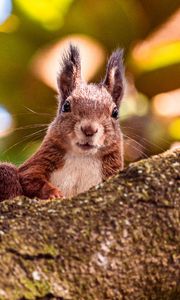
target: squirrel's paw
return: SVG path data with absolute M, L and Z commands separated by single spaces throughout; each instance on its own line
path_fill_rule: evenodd
M 54 200 L 53 199 L 63 198 L 63 196 L 60 190 L 56 189 L 55 189 L 51 191 L 50 194 L 50 195 L 48 199 Z
M 45 184 L 43 187 L 43 188 L 40 193 L 39 198 L 45 200 L 49 199 L 51 200 L 61 198 L 63 198 L 62 192 L 61 191 L 50 184 Z

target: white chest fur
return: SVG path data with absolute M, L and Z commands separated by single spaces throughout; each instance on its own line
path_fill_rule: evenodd
M 52 184 L 60 189 L 65 197 L 71 197 L 88 190 L 90 188 L 98 184 L 102 181 L 102 168 L 101 163 L 98 159 L 91 156 L 86 156 L 67 154 L 65 158 L 65 162 L 64 167 L 55 171 L 51 174 L 50 181 Z

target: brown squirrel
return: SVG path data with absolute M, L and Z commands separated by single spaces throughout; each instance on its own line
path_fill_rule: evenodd
M 68 51 L 63 55 L 60 72 L 57 80 L 59 91 L 59 103 L 56 117 L 49 127 L 46 135 L 38 151 L 18 168 L 12 165 L 4 163 L 0 165 L 0 200 L 8 199 L 20 195 L 24 195 L 31 198 L 36 197 L 43 199 L 53 199 L 61 197 L 70 197 L 87 190 L 93 186 L 99 184 L 108 177 L 116 173 L 123 168 L 123 137 L 120 129 L 119 120 L 119 109 L 124 90 L 124 81 L 123 50 L 117 50 L 113 52 L 107 64 L 106 74 L 104 80 L 98 84 L 88 84 L 84 82 L 81 76 L 81 66 L 79 50 L 71 44 Z

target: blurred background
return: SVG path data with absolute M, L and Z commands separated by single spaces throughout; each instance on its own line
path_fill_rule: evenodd
M 0 159 L 20 164 L 36 150 L 46 132 L 47 126 L 55 114 L 57 105 L 55 96 L 57 92 L 56 79 L 61 53 L 70 41 L 79 46 L 82 56 L 83 77 L 88 81 L 99 81 L 104 74 L 107 58 L 113 49 L 122 46 L 125 50 L 125 59 L 127 83 L 127 90 L 121 108 L 121 124 L 125 139 L 125 156 L 127 162 L 138 160 L 163 151 L 167 149 L 180 146 L 180 0 L 85 0 L 27 0 L 0 0 Z

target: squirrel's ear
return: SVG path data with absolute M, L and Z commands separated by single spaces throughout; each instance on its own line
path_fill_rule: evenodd
M 105 78 L 103 82 L 103 84 L 111 95 L 114 101 L 118 107 L 119 107 L 121 99 L 122 99 L 124 92 L 124 75 L 123 56 L 123 51 L 122 49 L 118 49 L 114 52 L 113 52 L 108 61 L 107 66 Z
M 71 94 L 71 93 L 81 79 L 81 71 L 80 56 L 78 48 L 73 45 L 70 44 L 69 49 L 63 56 L 61 65 L 61 69 L 59 74 L 57 80 L 58 87 L 63 101 L 64 100 Z

